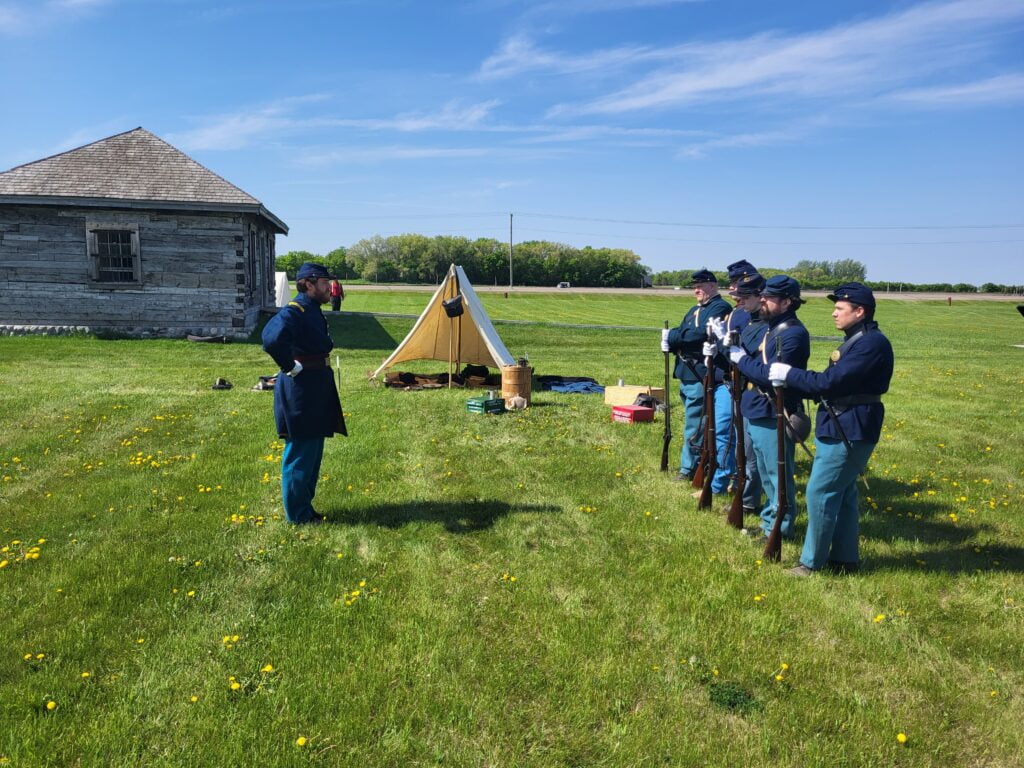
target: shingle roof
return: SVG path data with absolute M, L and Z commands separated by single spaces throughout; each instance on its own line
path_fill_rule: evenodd
M 207 205 L 256 210 L 287 232 L 287 227 L 261 205 L 260 201 L 225 180 L 155 135 L 140 127 L 60 154 L 18 166 L 0 174 L 0 196 L 34 198 L 65 198 Z

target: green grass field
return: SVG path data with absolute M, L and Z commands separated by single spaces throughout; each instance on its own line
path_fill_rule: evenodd
M 26 337 L 0 339 L 0 701 L 0 765 L 687 766 L 1018 766 L 1024 753 L 1024 459 L 1020 399 L 1024 386 L 1024 324 L 1009 302 L 882 302 L 878 316 L 898 355 L 885 432 L 873 458 L 862 526 L 864 570 L 856 576 L 792 580 L 711 512 L 697 512 L 689 492 L 658 471 L 662 425 L 612 425 L 600 397 L 541 393 L 527 412 L 488 418 L 464 412 L 465 391 L 394 392 L 364 379 L 411 327 L 412 320 L 342 316 L 331 320 L 344 363 L 342 396 L 352 437 L 328 441 L 317 503 L 333 524 L 296 530 L 280 522 L 279 443 L 273 432 L 271 394 L 248 389 L 274 366 L 256 344 L 202 345 L 185 342 Z M 657 333 L 502 324 L 498 329 L 514 356 L 527 352 L 537 372 L 657 384 L 663 375 Z M 507 299 L 482 296 L 494 318 L 657 327 L 684 314 L 689 296 L 518 295 Z M 352 291 L 344 309 L 417 313 L 428 295 Z M 827 302 L 818 298 L 800 311 L 813 334 L 834 335 Z M 811 367 L 822 367 L 833 344 L 814 342 Z M 230 392 L 209 389 L 217 376 L 236 384 Z M 810 465 L 798 456 L 799 492 Z M 799 553 L 787 543 L 784 566 Z

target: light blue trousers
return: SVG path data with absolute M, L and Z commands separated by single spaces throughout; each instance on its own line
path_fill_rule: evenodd
M 699 382 L 680 382 L 680 395 L 684 411 L 684 429 L 683 440 L 680 455 L 680 474 L 692 477 L 696 469 L 699 459 L 701 440 L 698 433 L 703 413 L 703 383 Z
M 299 524 L 308 522 L 314 518 L 315 513 L 312 504 L 320 471 L 324 447 L 324 437 L 315 438 L 297 438 L 285 441 L 285 446 L 282 456 L 282 469 L 281 478 L 283 503 L 286 520 L 290 523 Z
M 731 433 L 731 404 L 729 391 L 723 383 L 716 388 L 715 395 L 716 456 L 718 468 L 712 479 L 712 492 L 717 494 L 725 492 L 735 471 L 735 440 Z M 680 473 L 692 477 L 698 465 L 703 437 L 699 432 L 703 415 L 703 382 L 680 382 L 680 395 L 685 413 L 684 437 L 680 455 Z
M 744 418 L 744 436 L 746 460 L 746 482 L 742 502 L 743 507 L 747 509 L 759 510 L 762 506 L 762 486 L 757 466 L 757 460 L 750 434 L 748 419 Z
M 831 562 L 851 565 L 859 562 L 859 500 L 856 482 L 872 454 L 875 444 L 867 441 L 853 441 L 849 450 L 841 440 L 815 437 L 816 451 L 807 488 L 808 526 L 800 561 L 806 568 L 819 569 Z
M 732 406 L 731 393 L 724 383 L 715 388 L 715 421 L 717 454 L 716 458 L 718 467 L 712 480 L 712 492 L 718 494 L 725 493 L 736 470 L 736 460 L 735 456 L 736 440 L 732 430 Z
M 758 474 L 766 497 L 766 502 L 760 513 L 762 530 L 767 534 L 774 524 L 777 510 L 778 482 L 778 460 L 776 419 L 772 418 L 748 420 L 748 429 L 756 458 Z M 786 501 L 787 510 L 781 526 L 782 536 L 788 538 L 793 537 L 793 525 L 796 511 L 794 475 L 795 471 L 794 444 L 787 435 L 785 439 Z

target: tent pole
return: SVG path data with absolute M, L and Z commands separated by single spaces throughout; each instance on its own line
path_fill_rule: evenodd
M 449 352 L 448 359 L 449 371 L 448 388 L 452 389 L 452 379 L 453 345 L 454 323 L 454 319 L 449 316 Z M 453 282 L 451 274 L 449 270 L 448 287 L 451 290 Z M 456 294 L 452 293 L 453 294 L 447 298 L 451 298 Z

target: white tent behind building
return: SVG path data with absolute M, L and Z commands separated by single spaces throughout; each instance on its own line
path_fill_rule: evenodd
M 291 297 L 290 287 L 286 272 L 275 272 L 275 303 L 277 307 L 283 307 L 287 305 Z
M 498 368 L 515 364 L 514 359 L 499 336 L 461 266 L 452 264 L 445 278 L 406 337 L 373 374 L 374 379 L 383 371 L 405 361 L 418 360 L 434 360 L 462 365 L 472 364 Z M 464 311 L 460 317 L 450 318 L 443 307 L 443 302 L 461 293 Z

